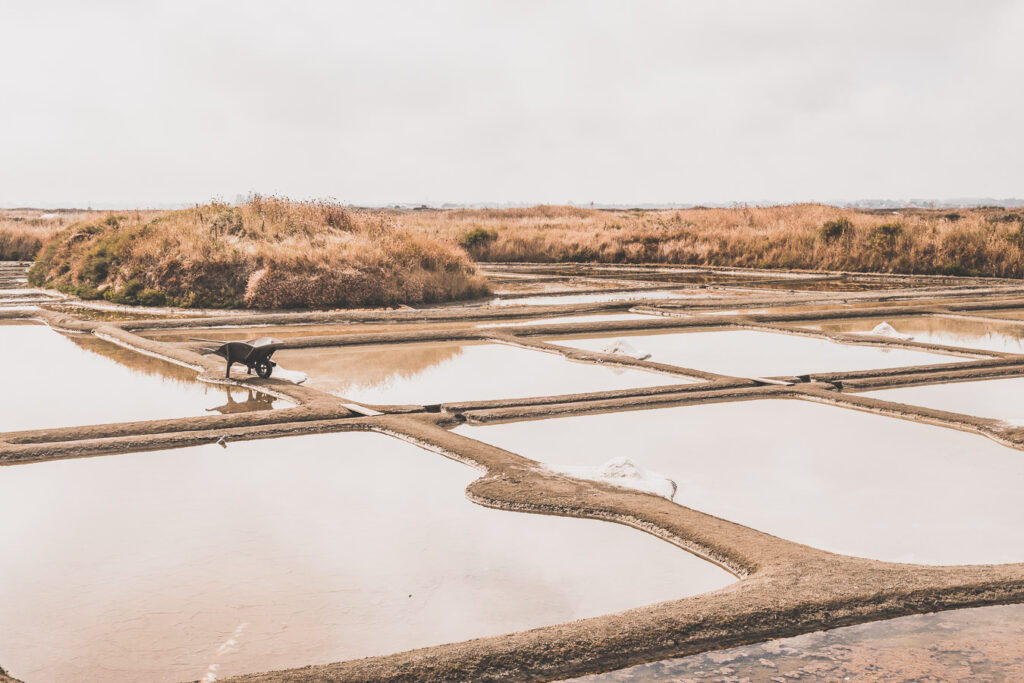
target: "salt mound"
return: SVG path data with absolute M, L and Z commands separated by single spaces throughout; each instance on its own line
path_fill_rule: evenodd
M 566 466 L 548 465 L 547 470 L 579 479 L 601 482 L 654 494 L 672 500 L 677 490 L 677 485 L 673 480 L 640 467 L 627 457 L 621 456 L 612 459 L 600 466 Z
M 610 354 L 627 356 L 639 360 L 645 360 L 651 357 L 651 353 L 643 353 L 639 351 L 623 339 L 617 339 L 601 348 L 601 352 Z
M 913 336 L 900 333 L 887 322 L 882 322 L 872 329 L 871 333 L 876 335 L 903 340 L 912 340 Z

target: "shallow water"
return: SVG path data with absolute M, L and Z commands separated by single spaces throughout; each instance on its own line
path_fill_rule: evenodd
M 733 376 L 748 377 L 788 376 L 822 372 L 867 370 L 916 365 L 957 362 L 961 358 L 921 352 L 834 343 L 823 340 L 786 334 L 744 330 L 720 330 L 711 332 L 621 332 L 603 336 L 549 338 L 549 342 L 586 350 L 599 350 L 615 338 L 627 339 L 638 351 L 652 354 L 650 360 L 657 362 Z
M 558 276 L 566 277 L 607 278 L 640 282 L 659 282 L 689 284 L 720 284 L 726 286 L 766 278 L 765 273 L 723 272 L 710 271 L 698 268 L 676 267 L 644 267 L 604 264 L 573 265 L 567 264 L 555 264 L 522 268 L 489 264 L 481 268 L 488 276 L 525 278 Z M 786 278 L 796 281 L 817 276 L 794 274 Z
M 469 503 L 463 488 L 479 474 L 467 467 L 385 435 L 352 433 L 230 443 L 225 450 L 214 445 L 0 468 L 0 546 L 19 550 L 0 554 L 0 665 L 25 681 L 175 681 L 325 663 L 553 624 L 717 589 L 735 580 L 724 570 L 644 533 L 609 523 L 496 511 Z
M 186 342 L 193 338 L 200 338 L 225 341 L 232 340 L 246 340 L 264 337 L 271 337 L 285 339 L 300 337 L 357 334 L 373 334 L 389 332 L 443 330 L 478 326 L 478 321 L 467 320 L 465 321 L 388 323 L 348 323 L 218 327 L 186 329 L 159 329 L 139 331 L 140 336 L 165 342 Z
M 534 325 L 578 323 L 647 320 L 657 319 L 652 314 L 626 313 L 608 313 L 600 314 L 559 316 L 544 318 L 536 318 L 512 322 L 500 322 L 480 324 L 476 327 L 510 327 Z
M 831 332 L 848 333 L 870 333 L 879 323 L 888 322 L 898 333 L 911 335 L 915 341 L 944 345 L 1014 353 L 1024 353 L 1024 325 L 1011 323 L 1003 324 L 987 321 L 975 321 L 958 318 L 920 316 L 874 317 L 803 324 L 799 326 Z
M 688 289 L 684 290 L 639 290 L 584 294 L 557 294 L 495 299 L 490 303 L 495 306 L 532 305 L 550 305 L 573 304 L 619 301 L 632 301 L 701 298 L 712 296 L 728 296 L 723 292 L 711 292 L 699 289 Z
M 626 289 L 645 284 L 628 280 L 597 278 L 586 278 L 572 277 L 558 278 L 544 277 L 535 279 L 527 277 L 522 277 L 506 280 L 496 284 L 492 281 L 494 294 L 499 297 L 522 295 L 568 293 L 584 290 Z
M 758 400 L 552 419 L 505 424 L 457 427 L 457 432 L 542 462 L 563 465 L 599 465 L 616 456 L 628 455 L 641 467 L 674 479 L 679 487 L 674 502 L 784 538 L 834 552 L 888 561 L 939 564 L 1024 562 L 1024 506 L 1020 506 L 1020 491 L 1024 489 L 1024 456 L 978 435 L 797 400 Z
M 974 302 L 974 299 L 933 299 L 911 300 L 902 299 L 897 301 L 839 301 L 827 304 L 797 305 L 784 305 L 783 300 L 777 304 L 754 308 L 736 309 L 709 311 L 693 311 L 697 313 L 715 315 L 732 314 L 785 313 L 817 313 L 827 314 L 846 310 L 868 308 L 890 308 L 927 305 L 936 307 L 961 304 Z M 816 317 L 809 314 L 808 318 Z
M 560 355 L 499 344 L 475 342 L 432 342 L 382 346 L 378 345 L 305 349 L 283 349 L 274 356 L 283 366 L 308 374 L 307 385 L 348 399 L 374 404 L 404 404 L 425 405 L 447 402 L 556 395 L 685 383 L 688 379 L 676 376 L 568 360 Z
M 879 399 L 986 418 L 1003 420 L 1016 426 L 1024 426 L 1024 402 L 1020 401 L 1024 393 L 1024 378 L 1007 378 L 908 387 L 865 392 L 861 395 Z
M 1015 320 L 1019 320 L 1024 319 L 1024 309 L 995 309 L 991 310 L 980 310 L 964 311 L 963 314 L 968 315 L 973 315 L 987 317 L 1003 318 Z
M 578 683 L 743 681 L 766 683 L 784 680 L 813 681 L 1024 681 L 1024 605 L 1013 605 L 968 609 L 913 616 L 847 627 L 715 652 L 641 665 L 609 673 L 572 679 Z
M 807 313 L 824 313 L 828 314 L 853 309 L 871 307 L 889 307 L 914 305 L 904 301 L 897 302 L 837 302 L 833 304 L 798 305 L 785 305 L 781 302 L 774 306 L 767 306 L 752 308 L 743 308 L 719 310 L 704 310 L 692 311 L 703 315 L 747 315 L 767 313 L 780 314 Z
M 196 337 L 223 340 L 251 339 L 266 336 L 282 339 L 299 337 L 390 332 L 426 331 L 443 329 L 478 328 L 513 326 L 631 320 L 650 320 L 653 316 L 633 313 L 600 313 L 592 314 L 539 317 L 433 322 L 385 323 L 348 323 L 301 325 L 281 325 L 250 327 L 231 327 L 185 330 L 175 329 L 139 331 L 140 336 L 167 342 L 184 342 Z
M 201 383 L 195 380 L 196 371 L 137 353 L 89 335 L 62 335 L 43 325 L 28 323 L 0 323 L 0 357 L 4 357 L 3 408 L 0 412 L 0 432 L 30 429 L 200 415 L 210 412 L 236 412 L 270 409 L 276 402 L 267 395 L 241 388 Z
M 855 292 L 875 290 L 888 290 L 905 287 L 908 285 L 890 283 L 874 282 L 836 281 L 802 282 L 798 280 L 787 280 L 746 284 L 742 286 L 757 289 L 770 289 L 781 290 Z
M 45 309 L 69 314 L 75 317 L 86 320 L 110 321 L 114 322 L 159 319 L 182 318 L 200 318 L 203 314 L 198 313 L 184 312 L 180 309 L 166 309 L 161 313 L 157 313 L 152 309 L 144 309 L 140 311 L 136 311 L 127 306 L 119 307 L 96 305 L 96 306 L 74 303 L 58 303 L 44 305 Z

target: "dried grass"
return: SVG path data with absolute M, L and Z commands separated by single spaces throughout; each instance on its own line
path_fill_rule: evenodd
M 49 241 L 29 276 L 34 284 L 54 286 L 79 295 L 129 303 L 262 308 L 323 308 L 435 303 L 486 296 L 487 283 L 477 274 L 467 253 L 479 261 L 646 263 L 1010 277 L 1024 277 L 1024 210 L 1003 209 L 860 211 L 808 204 L 763 208 L 608 211 L 556 206 L 501 210 L 355 210 L 328 203 L 258 197 L 242 207 L 213 204 L 172 212 L 62 214 L 49 221 L 31 215 L 0 215 L 0 252 L 27 259 L 63 223 L 80 218 Z
M 31 209 L 19 209 L 15 210 L 0 210 L 0 261 L 33 260 L 44 244 L 65 226 L 85 216 L 87 212 L 71 211 L 61 211 L 53 212 Z
M 404 226 L 461 243 L 477 260 L 497 262 L 535 261 L 546 262 L 656 263 L 742 267 L 824 269 L 852 271 L 1024 277 L 1024 209 L 907 210 L 902 212 L 845 210 L 814 203 L 764 208 L 702 209 L 645 211 L 611 211 L 545 206 L 530 209 L 421 211 L 394 213 L 395 220 Z
M 489 289 L 462 248 L 398 226 L 385 215 L 355 211 L 327 202 L 295 202 L 284 199 L 258 197 L 239 208 L 216 203 L 178 211 L 98 215 L 65 229 L 47 244 L 30 273 L 32 283 L 56 287 L 89 298 L 101 297 L 116 302 L 156 305 L 165 303 L 188 307 L 323 308 L 435 303 L 485 296 Z

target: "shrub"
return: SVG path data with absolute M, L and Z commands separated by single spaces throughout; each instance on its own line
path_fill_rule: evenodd
M 826 242 L 832 242 L 852 233 L 854 227 L 852 221 L 845 217 L 829 220 L 824 222 L 819 230 L 819 237 Z
M 894 251 L 900 237 L 903 233 L 903 226 L 899 223 L 894 222 L 876 226 L 870 233 L 869 242 L 873 249 L 889 252 Z
M 957 261 L 941 265 L 938 270 L 941 274 L 949 276 L 978 276 L 980 272 L 968 268 L 959 262 Z
M 33 259 L 43 246 L 48 236 L 29 233 L 25 231 L 0 228 L 0 261 L 9 260 L 17 261 Z
M 484 248 L 497 239 L 497 232 L 480 227 L 476 227 L 463 234 L 459 240 L 459 244 L 468 251 Z

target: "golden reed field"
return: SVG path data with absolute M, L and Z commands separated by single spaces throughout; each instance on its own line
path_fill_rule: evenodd
M 401 225 L 458 241 L 479 261 L 654 263 L 770 268 L 794 268 L 882 272 L 1023 277 L 1024 269 L 1024 209 L 961 209 L 951 210 L 861 211 L 814 204 L 800 204 L 774 207 L 633 211 L 610 211 L 558 206 L 543 206 L 527 209 L 485 210 L 413 211 L 395 215 Z
M 33 284 L 122 303 L 195 307 L 322 308 L 422 304 L 478 298 L 489 293 L 485 280 L 475 272 L 473 261 L 647 263 L 1010 277 L 1024 277 L 1024 210 L 992 208 L 944 210 L 864 211 L 809 204 L 759 208 L 699 208 L 680 210 L 599 210 L 565 206 L 541 206 L 523 209 L 398 210 L 354 209 L 326 202 L 300 202 L 260 196 L 241 206 L 214 203 L 177 211 L 76 212 L 0 211 L 0 259 L 38 259 L 30 275 Z

